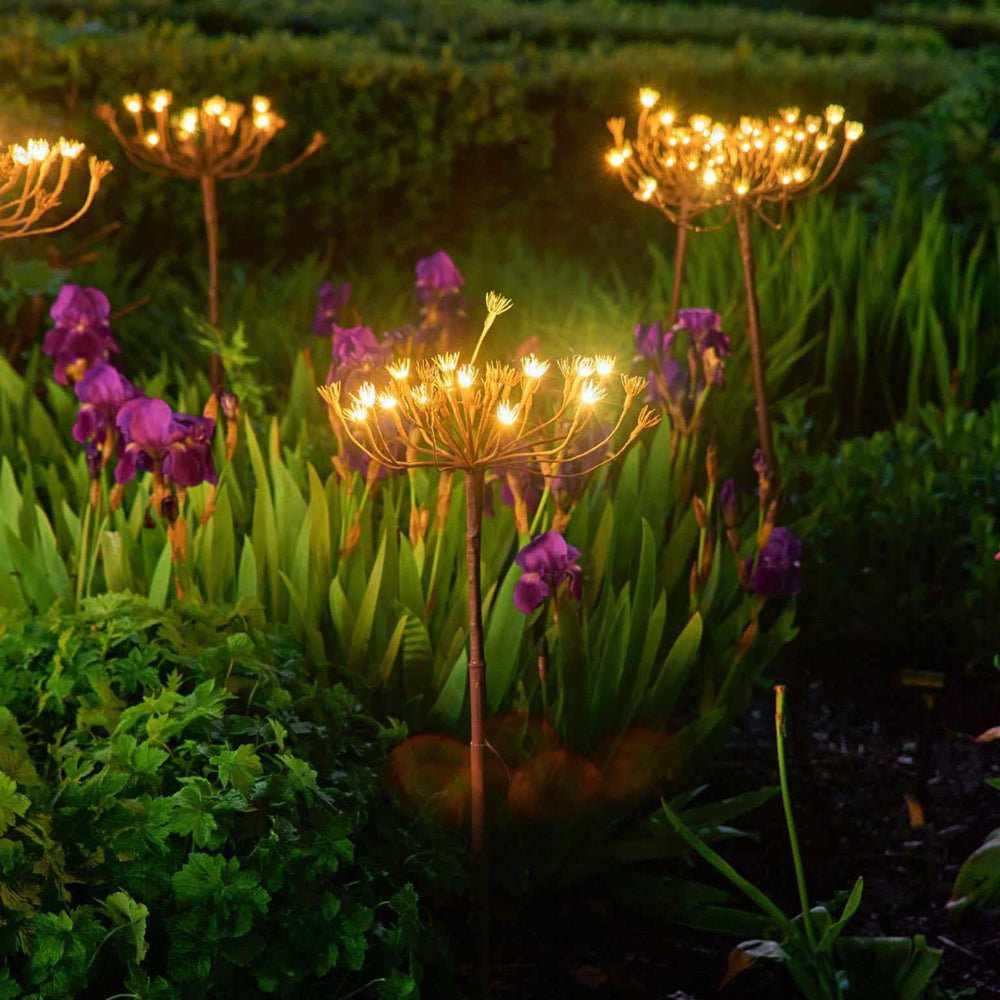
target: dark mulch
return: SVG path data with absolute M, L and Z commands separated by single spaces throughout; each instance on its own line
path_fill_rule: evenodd
M 849 930 L 854 934 L 923 935 L 944 953 L 940 983 L 953 997 L 1000 998 L 1000 916 L 968 912 L 958 920 L 944 909 L 958 866 L 1000 823 L 1000 794 L 982 784 L 984 777 L 1000 775 L 1000 743 L 975 744 L 969 736 L 1000 722 L 996 680 L 954 683 L 929 711 L 922 692 L 902 688 L 855 665 L 845 665 L 843 680 L 802 681 L 791 691 L 789 733 L 793 795 L 812 899 L 823 902 L 865 877 L 864 903 Z M 539 894 L 529 902 L 498 899 L 494 922 L 494 995 L 499 998 L 651 998 L 699 1000 L 716 996 L 734 940 L 666 925 L 617 906 L 602 891 L 584 886 L 567 893 Z M 721 853 L 792 913 L 796 907 L 796 892 L 780 805 L 776 800 L 738 823 L 758 839 L 725 843 Z M 763 691 L 714 767 L 711 790 L 716 798 L 777 782 L 770 697 Z M 720 995 L 731 1000 L 791 1000 L 791 984 L 775 970 L 757 967 L 740 977 Z M 914 826 L 907 796 L 923 811 L 924 826 Z M 709 881 L 713 876 L 700 862 L 693 873 Z

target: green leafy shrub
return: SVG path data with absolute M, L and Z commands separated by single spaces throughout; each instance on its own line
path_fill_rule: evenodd
M 994 49 L 989 49 L 969 62 L 969 71 L 960 81 L 912 118 L 895 123 L 886 129 L 888 157 L 864 177 L 863 186 L 873 192 L 887 211 L 903 179 L 906 185 L 913 185 L 925 196 L 945 196 L 950 218 L 958 225 L 976 232 L 987 222 L 995 228 L 1000 221 L 1000 59 Z
M 75 615 L 46 614 L 8 628 L 0 637 L 0 952 L 3 958 L 0 988 L 48 998 L 127 991 L 144 998 L 242 996 L 255 992 L 291 997 L 377 984 L 377 996 L 416 996 L 415 950 L 421 929 L 415 894 L 392 859 L 407 838 L 376 807 L 385 734 L 363 715 L 343 686 L 318 688 L 305 682 L 300 648 L 280 633 L 262 629 L 258 613 L 185 607 L 163 612 L 134 597 L 108 596 L 90 601 Z
M 802 513 L 809 512 L 810 569 L 803 599 L 810 647 L 834 652 L 836 669 L 855 656 L 900 668 L 947 669 L 989 664 L 998 648 L 996 623 L 1000 607 L 1000 580 L 994 556 L 1000 546 L 1000 404 L 981 414 L 953 408 L 943 411 L 926 409 L 917 423 L 899 423 L 893 430 L 845 442 L 835 454 L 805 459 L 795 471 L 805 475 L 809 486 L 795 499 Z
M 970 907 L 995 910 L 1000 909 L 1000 828 L 992 831 L 983 842 L 962 864 L 956 877 L 948 907 L 949 910 L 959 912 Z M 1000 792 L 1000 779 L 986 779 L 986 784 Z

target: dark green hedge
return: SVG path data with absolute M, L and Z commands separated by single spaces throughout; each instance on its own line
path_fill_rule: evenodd
M 888 25 L 904 25 L 931 29 L 956 47 L 971 48 L 1000 44 L 1000 11 L 955 4 L 922 4 L 911 3 L 887 5 L 877 9 L 877 17 Z
M 836 99 L 870 126 L 912 113 L 948 88 L 961 73 L 962 63 L 923 51 L 810 55 L 740 43 L 732 47 L 637 43 L 608 50 L 544 49 L 525 43 L 497 55 L 484 46 L 442 47 L 433 55 L 390 51 L 377 40 L 340 33 L 316 38 L 268 32 L 250 36 L 206 37 L 191 26 L 160 25 L 123 32 L 72 30 L 50 22 L 19 18 L 5 26 L 0 39 L 0 80 L 6 80 L 8 121 L 19 115 L 23 130 L 40 127 L 76 133 L 119 165 L 86 226 L 118 218 L 128 223 L 124 253 L 144 266 L 178 251 L 200 251 L 200 220 L 195 191 L 180 183 L 149 177 L 126 165 L 112 138 L 91 114 L 96 102 L 156 86 L 172 87 L 181 101 L 221 90 L 234 96 L 269 92 L 290 123 L 275 152 L 291 155 L 317 126 L 330 136 L 330 145 L 291 178 L 267 184 L 231 184 L 222 194 L 225 237 L 238 242 L 240 259 L 266 259 L 323 247 L 356 257 L 362 245 L 400 254 L 456 239 L 469 225 L 485 219 L 552 232 L 573 243 L 591 239 L 596 220 L 633 228 L 638 215 L 604 168 L 607 116 L 634 108 L 636 88 L 647 81 L 658 85 L 683 109 L 725 114 L 768 110 L 793 100 L 807 109 Z M 879 145 L 873 140 L 863 147 L 871 156 Z
M 676 3 L 651 6 L 640 4 L 611 5 L 593 2 L 458 2 L 451 0 L 297 0 L 96 0 L 80 3 L 69 0 L 22 0 L 22 11 L 81 22 L 98 21 L 116 28 L 131 27 L 151 18 L 179 23 L 191 22 L 207 33 L 254 33 L 263 29 L 282 29 L 308 34 L 347 31 L 364 34 L 375 32 L 390 40 L 402 30 L 407 39 L 482 41 L 515 37 L 545 44 L 557 43 L 588 44 L 597 39 L 614 43 L 688 41 L 729 45 L 740 39 L 815 52 L 867 51 L 878 48 L 946 49 L 946 40 L 931 27 L 888 26 L 872 21 L 811 16 L 789 11 L 762 11 L 732 6 L 701 8 Z

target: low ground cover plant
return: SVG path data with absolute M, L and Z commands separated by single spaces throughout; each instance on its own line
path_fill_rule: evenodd
M 53 611 L 19 622 L 6 617 L 0 640 L 0 891 L 3 901 L 0 986 L 11 996 L 65 997 L 95 991 L 153 998 L 246 995 L 248 991 L 299 997 L 303 991 L 371 989 L 380 997 L 415 996 L 421 928 L 416 892 L 403 874 L 404 831 L 378 800 L 384 752 L 394 735 L 364 715 L 344 686 L 316 687 L 306 679 L 300 647 L 248 607 L 223 611 L 201 606 L 162 611 L 132 595 L 110 595 L 85 602 L 75 615 Z

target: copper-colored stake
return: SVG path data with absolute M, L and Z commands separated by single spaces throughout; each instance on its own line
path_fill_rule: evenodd
M 671 322 L 676 323 L 678 318 L 684 275 L 687 244 L 688 224 L 687 210 L 683 205 L 680 210 L 679 222 L 676 228 L 677 237 L 675 250 L 673 283 L 671 303 Z
M 318 131 L 303 151 L 275 171 L 261 174 L 258 168 L 263 152 L 286 122 L 271 108 L 270 100 L 259 95 L 254 97 L 250 107 L 215 96 L 183 111 L 179 117 L 173 117 L 171 92 L 162 90 L 151 93 L 146 101 L 138 94 L 129 95 L 123 100 L 135 131 L 127 136 L 119 124 L 115 111 L 110 105 L 101 105 L 96 112 L 111 130 L 133 163 L 154 173 L 169 174 L 200 183 L 206 235 L 208 266 L 208 316 L 211 324 L 217 327 L 219 320 L 219 226 L 216 186 L 218 181 L 248 177 L 267 178 L 289 172 L 318 150 L 326 140 Z M 221 387 L 221 360 L 212 358 L 213 387 Z M 151 111 L 152 120 L 143 116 Z
M 208 310 L 210 323 L 214 326 L 218 326 L 218 275 L 219 229 L 215 178 L 210 174 L 201 174 L 200 180 L 202 195 L 204 220 L 205 224 L 208 264 Z
M 486 666 L 485 662 L 481 595 L 481 537 L 484 485 L 483 470 L 468 470 L 466 474 L 466 546 L 469 640 L 468 674 L 470 702 L 470 735 L 469 758 L 470 780 L 470 816 L 473 889 L 476 903 L 478 970 L 482 995 L 486 997 L 489 992 L 490 943 L 489 883 L 489 864 L 486 835 L 485 760 L 486 745 L 485 722 Z
M 834 181 L 864 129 L 859 121 L 844 121 L 844 107 L 830 104 L 821 115 L 801 116 L 799 107 L 784 108 L 766 120 L 744 116 L 731 126 L 713 121 L 707 115 L 691 115 L 686 126 L 678 124 L 673 110 L 654 111 L 660 100 L 659 91 L 643 87 L 639 94 L 640 111 L 634 139 L 625 138 L 625 118 L 612 118 L 607 123 L 615 144 L 605 158 L 637 200 L 654 206 L 678 228 L 671 309 L 675 317 L 679 309 L 686 248 L 686 229 L 705 231 L 691 222 L 705 213 L 726 209 L 716 229 L 726 225 L 731 217 L 736 223 L 743 266 L 748 315 L 747 320 L 760 447 L 773 476 L 776 472 L 773 437 L 766 397 L 763 344 L 760 332 L 750 225 L 751 210 L 774 229 L 780 228 L 790 201 L 824 191 Z
M 738 204 L 735 209 L 735 219 L 738 235 L 743 268 L 744 285 L 747 303 L 747 330 L 749 339 L 759 445 L 770 470 L 772 482 L 777 482 L 777 466 L 766 389 L 764 348 L 759 326 L 759 313 L 756 289 L 756 275 L 750 228 L 749 207 L 745 204 Z

